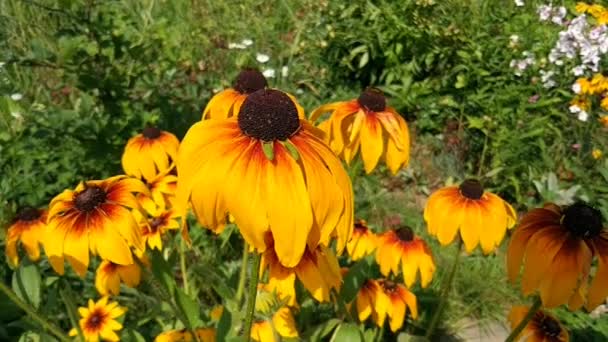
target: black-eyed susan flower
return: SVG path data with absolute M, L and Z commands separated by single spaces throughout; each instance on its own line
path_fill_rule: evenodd
M 137 200 L 144 209 L 149 212 L 154 212 L 158 210 L 163 210 L 172 208 L 177 186 L 177 176 L 172 174 L 168 174 L 165 172 L 159 174 L 151 180 L 147 181 L 145 185 L 149 188 L 149 193 L 143 193 L 137 194 Z
M 151 212 L 147 212 L 147 215 L 143 215 L 138 211 L 134 210 L 133 214 L 138 223 L 144 243 L 148 245 L 152 249 L 162 250 L 162 237 L 167 231 L 179 229 L 180 225 L 176 219 L 178 216 L 176 209 L 171 209 L 169 210 L 156 210 Z
M 515 341 L 538 342 L 569 342 L 569 334 L 555 317 L 539 309 L 535 314 L 532 319 L 516 339 Z M 511 310 L 508 317 L 511 325 L 511 328 L 514 329 L 523 321 L 530 308 L 526 306 L 514 306 Z
M 358 220 L 354 225 L 352 236 L 350 240 L 346 245 L 347 251 L 351 258 L 351 259 L 355 261 L 360 259 L 367 255 L 371 254 L 377 247 L 377 237 L 371 229 L 367 225 L 366 220 Z
M 75 190 L 66 190 L 54 198 L 51 202 L 49 208 L 47 232 L 43 244 L 45 251 L 54 270 L 60 274 L 64 274 L 64 256 L 81 278 L 85 275 L 89 262 L 89 249 L 93 255 L 99 255 L 103 259 L 122 265 L 133 264 L 130 245 L 142 251 L 144 247 L 140 231 L 130 209 L 139 208 L 133 192 L 148 192 L 144 184 L 135 179 L 122 176 L 116 176 L 107 179 L 83 182 L 78 185 Z
M 251 330 L 251 337 L 254 341 L 263 342 L 280 342 L 281 338 L 275 338 L 278 336 L 285 338 L 293 339 L 299 337 L 296 327 L 295 321 L 292 313 L 290 309 L 286 307 L 279 308 L 273 315 L 271 319 L 264 319 L 260 318 L 253 322 Z
M 376 260 L 383 275 L 388 276 L 391 272 L 395 275 L 398 275 L 400 270 L 400 263 L 404 281 L 407 286 L 411 287 L 416 280 L 418 272 L 420 273 L 421 285 L 424 289 L 432 279 L 435 269 L 435 265 L 431 251 L 423 240 L 414 234 L 413 230 L 410 227 L 404 226 L 395 230 L 391 229 L 380 235 L 378 239 L 378 248 L 376 254 Z
M 608 115 L 604 115 L 599 118 L 599 121 L 600 123 L 603 127 L 608 128 Z
M 491 253 L 500 244 L 504 237 L 507 229 L 514 226 L 516 219 L 516 213 L 508 203 L 495 194 L 484 190 L 481 184 L 476 180 L 469 179 L 464 181 L 458 186 L 448 186 L 434 192 L 429 198 L 424 211 L 424 218 L 427 223 L 429 233 L 437 238 L 442 245 L 450 244 L 459 232 L 468 253 L 471 253 L 479 244 L 485 254 Z
M 386 318 L 386 313 L 389 305 L 389 300 L 378 281 L 373 279 L 368 279 L 362 285 L 357 294 L 356 301 L 356 305 L 359 321 L 363 322 L 371 316 L 374 322 L 379 326 L 383 326 Z
M 567 303 L 572 310 L 576 310 L 584 304 L 588 310 L 592 310 L 608 297 L 608 231 L 603 226 L 601 212 L 582 201 L 563 208 L 550 203 L 541 208 L 533 209 L 524 216 L 513 235 L 508 249 L 507 262 L 509 279 L 513 282 L 518 278 L 520 268 L 523 263 L 523 272 L 521 284 L 522 292 L 527 296 L 539 290 L 543 306 L 550 308 Z M 597 268 L 593 280 L 589 283 L 591 264 L 597 258 Z
M 46 228 L 47 211 L 29 207 L 19 211 L 13 220 L 7 231 L 6 240 L 6 246 L 5 253 L 9 262 L 13 266 L 17 266 L 19 262 L 19 257 L 17 247 L 19 242 L 26 252 L 31 261 L 37 261 L 40 256 L 40 248 Z
M 266 78 L 259 70 L 250 68 L 245 68 L 238 74 L 233 87 L 224 90 L 214 95 L 209 102 L 203 112 L 202 119 L 207 119 L 226 118 L 238 115 L 241 107 L 248 95 L 258 90 L 265 89 L 268 85 Z
M 141 271 L 140 266 L 136 264 L 126 265 L 119 265 L 106 260 L 103 260 L 97 268 L 95 279 L 95 286 L 100 295 L 104 296 L 107 295 L 118 295 L 120 292 L 120 283 L 122 282 L 127 286 L 133 288 L 139 285 L 141 278 Z
M 349 239 L 353 228 L 353 197 L 350 181 L 340 162 L 322 139 L 323 133 L 298 117 L 296 106 L 293 100 L 280 90 L 264 89 L 250 94 L 244 102 L 237 118 L 200 121 L 191 127 L 180 146 L 177 163 L 178 183 L 176 206 L 185 212 L 189 200 L 201 225 L 214 229 L 224 224 L 228 212 L 234 217 L 235 222 L 246 242 L 260 252 L 267 250 L 265 239 L 266 233 L 270 232 L 275 242 L 274 249 L 280 262 L 287 267 L 296 267 L 307 247 L 314 249 L 318 243 L 327 245 L 332 234 L 337 235 L 337 248 L 340 253 Z
M 179 140 L 171 133 L 159 129 L 155 127 L 147 127 L 139 134 L 129 139 L 126 145 L 121 159 L 123 168 L 126 174 L 138 178 L 142 178 L 147 181 L 152 181 L 160 173 L 164 172 L 171 167 L 176 158 L 179 145 Z
M 378 280 L 368 279 L 363 285 L 357 294 L 356 303 L 357 310 L 360 321 L 364 321 L 371 316 L 373 321 L 381 328 L 388 317 L 391 331 L 395 332 L 402 327 L 408 310 L 413 318 L 416 319 L 418 315 L 416 297 L 404 285 L 383 279 Z
M 173 330 L 162 333 L 155 338 L 154 342 L 191 342 L 195 341 L 192 335 L 189 331 L 185 329 L 179 330 Z M 216 342 L 216 329 L 209 327 L 207 328 L 200 328 L 194 330 L 201 342 Z
M 78 311 L 81 317 L 79 321 L 79 325 L 87 342 L 96 342 L 100 340 L 113 341 L 120 341 L 119 337 L 115 332 L 122 329 L 122 325 L 116 319 L 121 316 L 126 312 L 125 308 L 119 306 L 117 302 L 108 302 L 107 295 L 96 302 L 90 299 L 88 302 L 88 307 L 80 307 Z M 70 336 L 77 336 L 77 331 L 74 327 L 69 333 Z
M 407 123 L 392 107 L 386 105 L 386 100 L 383 93 L 375 88 L 368 88 L 361 93 L 358 99 L 324 105 L 312 112 L 311 117 L 312 122 L 316 121 L 322 113 L 331 112 L 328 123 L 319 125 L 327 132 L 326 138 L 334 152 L 343 158 L 349 164 L 360 149 L 365 171 L 369 174 L 376 166 L 380 158 L 384 155 L 386 164 L 394 175 L 402 166 L 407 166 L 409 159 L 410 141 Z
M 313 250 L 307 248 L 298 264 L 291 268 L 286 267 L 281 264 L 273 248 L 268 248 L 262 255 L 260 270 L 262 273 L 268 268 L 268 281 L 267 288 L 271 291 L 276 292 L 279 298 L 286 301 L 288 305 L 293 306 L 296 304 L 296 298 L 295 283 L 296 277 L 301 281 L 304 286 L 317 301 L 324 302 L 329 301 L 332 288 L 339 291 L 342 283 L 342 277 L 337 258 L 331 249 L 321 245 Z M 268 243 L 270 247 L 273 245 L 270 240 Z

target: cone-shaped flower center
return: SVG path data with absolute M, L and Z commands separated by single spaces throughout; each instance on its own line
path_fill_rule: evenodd
M 468 179 L 461 183 L 460 187 L 459 185 L 460 192 L 462 195 L 470 199 L 477 200 L 481 198 L 483 194 L 484 190 L 483 186 L 481 185 L 479 181 L 472 179 Z
M 250 94 L 259 90 L 267 87 L 267 81 L 263 74 L 259 71 L 255 69 L 248 68 L 241 71 L 237 77 L 235 82 L 234 89 L 243 94 Z
M 354 227 L 355 230 L 362 231 L 366 231 L 367 229 L 366 225 L 361 222 L 355 222 Z
M 155 127 L 146 127 L 142 132 L 143 136 L 148 139 L 154 139 L 158 138 L 161 134 L 161 130 Z
M 75 205 L 78 210 L 85 212 L 89 212 L 96 208 L 100 204 L 105 202 L 106 198 L 106 192 L 102 189 L 98 187 L 95 186 L 91 187 L 87 187 L 81 192 L 77 194 L 74 200 Z
M 553 318 L 545 316 L 540 320 L 539 325 L 540 328 L 543 332 L 545 336 L 554 337 L 560 336 L 559 335 L 561 331 L 561 328 L 558 322 L 553 319 Z
M 31 207 L 27 207 L 23 209 L 16 215 L 16 220 L 23 221 L 32 221 L 37 220 L 40 216 L 40 212 L 38 209 Z
M 386 106 L 386 99 L 382 91 L 376 88 L 370 88 L 372 87 L 366 89 L 362 92 L 358 98 L 358 101 L 360 105 L 373 112 L 381 112 L 385 110 Z
M 87 329 L 93 331 L 99 330 L 102 324 L 105 317 L 105 314 L 99 309 L 95 309 L 95 310 L 91 315 L 87 321 L 86 324 Z
M 412 241 L 414 238 L 414 234 L 413 230 L 409 227 L 407 226 L 403 226 L 396 230 L 395 232 L 399 239 L 403 241 Z
M 602 216 L 600 211 L 582 202 L 578 202 L 563 210 L 563 215 L 561 219 L 562 225 L 564 227 L 572 234 L 580 238 L 592 238 L 598 235 L 602 230 Z
M 391 293 L 395 291 L 397 287 L 397 285 L 396 283 L 389 280 L 385 280 L 382 282 L 382 286 L 387 293 Z
M 243 133 L 251 137 L 267 142 L 278 140 L 285 140 L 297 132 L 300 127 L 300 123 L 296 106 L 292 100 L 284 93 L 280 91 L 271 89 L 262 89 L 253 93 L 247 97 L 242 106 L 238 118 L 238 123 L 240 128 Z
M 150 221 L 150 227 L 152 232 L 156 232 L 159 228 L 164 222 L 164 219 L 161 217 L 156 217 Z

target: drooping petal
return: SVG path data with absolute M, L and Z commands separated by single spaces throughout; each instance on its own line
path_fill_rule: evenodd
M 377 117 L 372 114 L 367 114 L 362 127 L 360 136 L 361 142 L 361 154 L 364 164 L 364 168 L 367 174 L 371 173 L 376 166 L 380 157 L 384 151 L 383 133 L 381 125 Z
M 589 288 L 587 302 L 585 306 L 587 310 L 591 311 L 603 302 L 608 296 L 608 233 L 604 233 L 598 237 L 594 238 L 592 242 L 593 246 L 594 252 L 598 257 L 598 264 L 597 269 Z

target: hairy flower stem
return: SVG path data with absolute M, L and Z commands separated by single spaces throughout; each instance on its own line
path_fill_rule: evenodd
M 48 321 L 46 318 L 39 314 L 37 312 L 33 307 L 22 300 L 5 284 L 2 282 L 0 282 L 0 292 L 4 293 L 7 297 L 26 313 L 29 316 L 41 326 L 44 330 L 49 332 L 56 336 L 60 341 L 67 342 L 72 340 L 58 327 L 54 324 Z
M 247 305 L 246 318 L 244 330 L 244 336 L 246 341 L 251 341 L 251 330 L 253 322 L 255 309 L 255 305 L 257 293 L 257 287 L 259 276 L 259 270 L 260 266 L 261 254 L 254 252 L 253 253 L 251 272 L 251 276 L 249 284 L 247 301 Z
M 235 298 L 238 306 L 240 306 L 244 291 L 246 280 L 247 274 L 248 258 L 249 254 L 248 250 L 249 246 L 246 242 L 243 242 L 243 252 L 241 268 L 240 273 L 238 286 Z
M 71 299 L 76 297 L 71 289 L 71 287 L 67 281 L 64 281 L 64 285 L 59 289 L 59 293 L 61 298 L 65 305 L 67 310 L 68 316 L 72 325 L 76 331 L 80 340 L 81 341 L 85 341 L 84 335 L 80 326 L 79 323 L 77 308 L 75 304 Z
M 542 304 L 542 302 L 539 296 L 536 296 L 534 301 L 528 312 L 524 318 L 515 329 L 512 330 L 510 334 L 504 342 L 511 342 L 515 341 L 518 336 L 538 311 Z
M 462 245 L 463 244 L 460 238 L 453 261 L 450 272 L 447 279 L 443 284 L 440 294 L 440 301 L 438 306 L 433 316 L 425 337 L 426 339 L 430 341 L 436 328 L 445 306 L 446 305 L 449 294 L 460 260 Z

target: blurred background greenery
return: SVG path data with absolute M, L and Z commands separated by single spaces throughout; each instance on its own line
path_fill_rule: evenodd
M 608 148 L 607 130 L 593 120 L 581 123 L 568 110 L 574 76 L 557 78 L 557 87 L 545 90 L 537 75 L 516 76 L 509 62 L 520 57 L 524 49 L 546 56 L 557 38 L 558 27 L 539 23 L 536 9 L 541 1 L 525 1 L 525 7 L 517 7 L 513 1 L 491 0 L 320 1 L 316 0 L 174 1 L 17 0 L 0 2 L 0 223 L 6 225 L 20 206 L 45 206 L 54 195 L 84 179 L 97 179 L 121 173 L 120 157 L 126 141 L 149 123 L 182 136 L 191 124 L 200 119 L 201 111 L 214 92 L 230 86 L 241 67 L 252 66 L 274 75 L 268 83 L 295 95 L 308 112 L 323 103 L 356 97 L 361 89 L 369 85 L 380 86 L 390 97 L 389 102 L 407 119 L 413 139 L 411 166 L 392 178 L 383 170 L 357 180 L 357 214 L 381 230 L 387 218 L 397 217 L 424 232 L 421 213 L 427 194 L 449 181 L 478 175 L 486 187 L 501 195 L 521 211 L 548 200 L 565 202 L 584 197 L 600 207 L 608 218 L 608 159 L 591 157 L 593 148 Z M 467 315 L 481 321 L 504 321 L 506 311 L 519 295 L 505 283 L 504 258 L 501 251 L 495 258 L 467 258 L 444 328 L 457 327 L 465 306 Z M 560 316 L 577 331 L 608 338 L 608 321 L 560 312 Z M 451 252 L 434 248 L 438 254 L 439 271 Z M 519 46 L 510 45 L 510 35 L 520 35 Z M 11 271 L 0 265 L 0 274 L 7 280 Z M 574 2 L 564 1 L 572 9 Z

